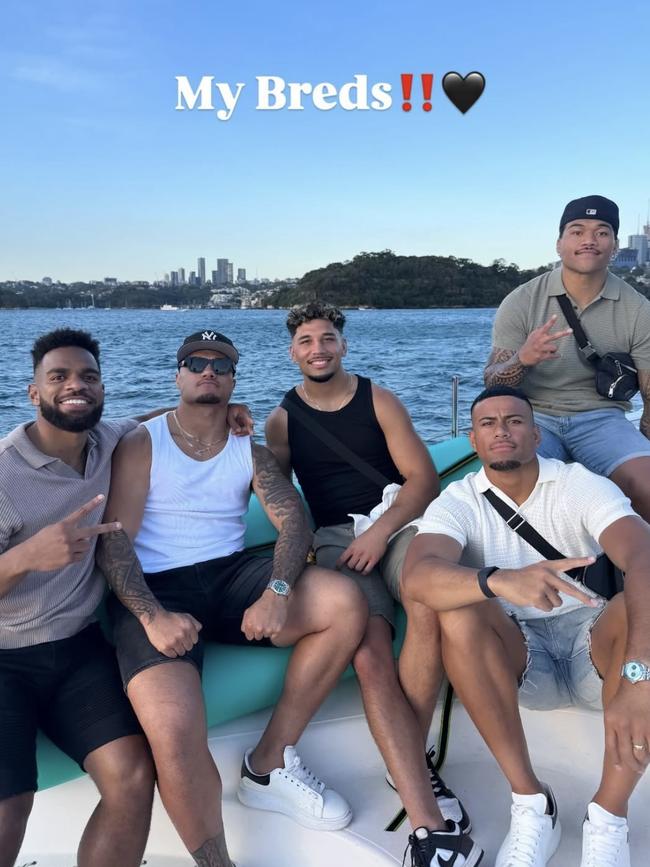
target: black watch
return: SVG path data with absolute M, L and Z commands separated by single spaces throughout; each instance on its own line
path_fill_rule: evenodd
M 488 585 L 488 579 L 493 573 L 499 569 L 499 567 L 494 566 L 492 567 L 485 567 L 479 570 L 477 575 L 479 587 L 486 598 L 495 598 L 496 594 L 492 591 Z

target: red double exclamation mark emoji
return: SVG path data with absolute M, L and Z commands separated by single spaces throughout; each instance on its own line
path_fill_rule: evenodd
M 421 75 L 423 95 L 423 110 L 428 112 L 432 109 L 431 101 L 434 75 L 426 73 Z M 401 74 L 401 81 L 403 97 L 403 111 L 409 112 L 412 107 L 411 100 L 413 80 L 413 74 Z

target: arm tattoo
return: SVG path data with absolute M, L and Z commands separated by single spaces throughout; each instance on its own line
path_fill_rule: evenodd
M 191 854 L 195 861 L 197 867 L 235 867 L 229 856 L 226 845 L 224 832 L 222 831 L 216 836 L 206 841 L 201 847 Z
M 638 373 L 640 391 L 643 401 L 643 409 L 642 416 L 640 420 L 639 428 L 641 432 L 646 438 L 650 439 L 650 371 L 644 370 L 639 370 Z
M 488 388 L 500 385 L 515 387 L 522 383 L 527 368 L 522 364 L 516 351 L 501 349 L 496 347 L 492 350 L 484 371 L 484 383 Z
M 150 623 L 161 606 L 149 589 L 144 579 L 142 568 L 130 539 L 124 530 L 104 534 L 100 539 L 96 556 L 98 565 L 103 572 L 109 585 L 126 608 L 139 619 L 145 616 Z
M 312 537 L 304 508 L 296 489 L 284 475 L 271 452 L 266 448 L 253 444 L 252 448 L 255 470 L 255 484 L 265 510 L 280 523 L 279 535 L 275 545 L 273 563 L 273 577 L 282 579 L 292 586 L 305 568 L 306 558 L 310 548 Z

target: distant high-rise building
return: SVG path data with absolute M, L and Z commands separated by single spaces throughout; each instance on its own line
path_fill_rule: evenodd
M 237 282 L 240 283 L 245 283 L 246 281 L 246 269 L 244 268 L 238 268 L 237 273 Z
M 167 271 L 164 275 L 163 282 L 168 285 L 170 282 L 170 275 Z
M 616 267 L 627 269 L 631 269 L 636 267 L 638 263 L 638 250 L 631 248 L 623 248 L 618 251 L 614 260 L 613 265 Z
M 197 279 L 196 272 L 194 271 L 190 271 L 189 278 L 189 285 L 197 285 Z
M 171 285 L 175 287 L 179 286 L 179 276 L 178 271 L 171 271 L 170 278 L 171 276 Z
M 216 270 L 212 270 L 211 273 L 211 281 L 214 286 L 216 286 L 218 281 L 218 273 Z
M 206 281 L 206 261 L 204 257 L 199 257 L 197 261 L 198 269 L 198 275 L 199 285 L 203 285 Z
M 185 269 L 181 267 L 178 271 L 179 284 L 184 285 L 186 282 L 186 276 Z
M 223 285 L 227 282 L 228 278 L 228 260 L 222 258 L 217 260 L 217 281 L 216 285 Z
M 233 279 L 233 263 L 229 262 L 228 261 L 227 268 L 227 283 L 231 284 L 234 282 Z
M 646 234 L 639 234 L 637 235 L 630 235 L 628 239 L 628 248 L 633 249 L 637 251 L 637 265 L 645 265 L 648 260 L 648 242 L 649 240 Z

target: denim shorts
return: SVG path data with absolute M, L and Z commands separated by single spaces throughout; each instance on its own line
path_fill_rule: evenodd
M 527 649 L 527 659 L 526 668 L 520 682 L 519 697 L 520 704 L 527 708 L 535 710 L 548 710 L 578 705 L 597 710 L 602 709 L 602 680 L 591 659 L 591 631 L 596 621 L 604 609 L 581 606 L 559 615 L 520 621 L 513 613 L 512 618 L 521 630 Z
M 535 412 L 535 420 L 543 437 L 537 452 L 543 457 L 578 462 L 599 475 L 608 476 L 623 463 L 634 458 L 650 456 L 650 441 L 627 419 L 622 409 L 615 407 L 599 410 L 580 412 L 570 416 L 553 416 Z

